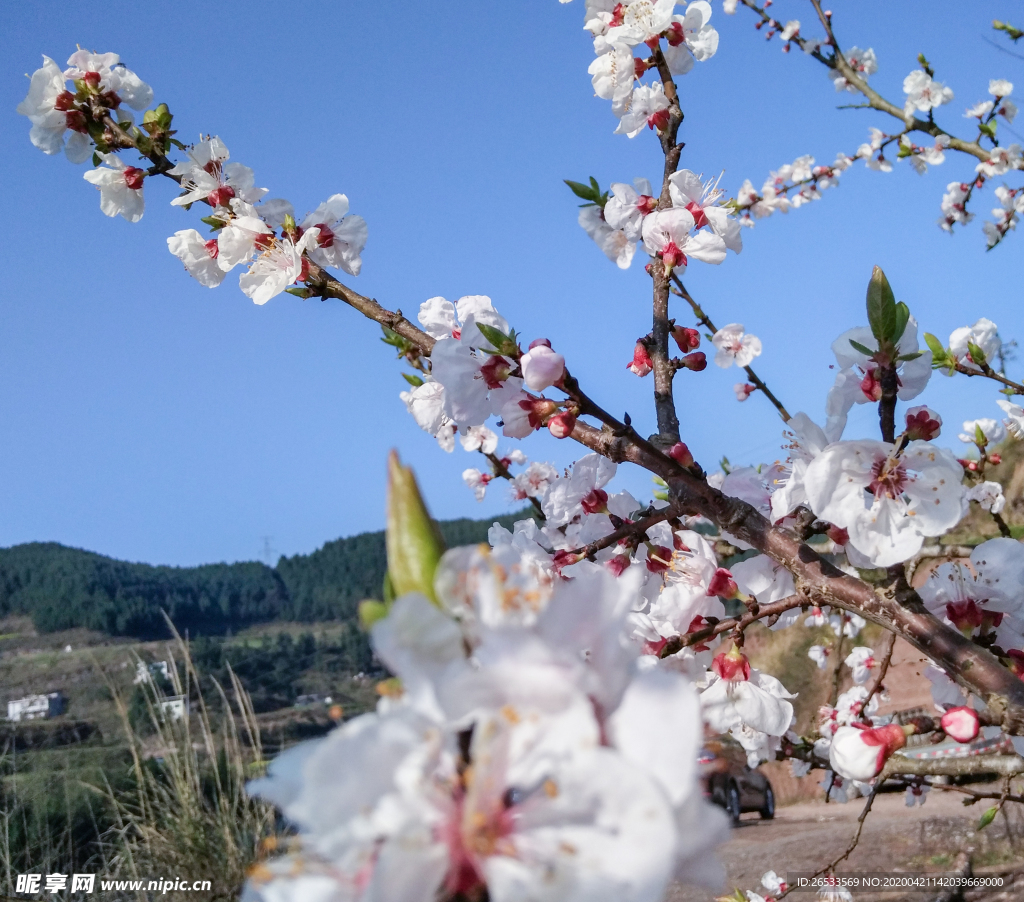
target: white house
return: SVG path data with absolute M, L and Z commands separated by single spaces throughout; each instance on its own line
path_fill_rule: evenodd
M 7 706 L 7 720 L 16 721 L 51 718 L 63 713 L 66 701 L 61 692 L 53 692 L 46 694 L 32 695 L 19 699 L 9 700 Z
M 185 713 L 185 695 L 167 697 L 159 703 L 161 712 L 172 720 L 178 720 L 182 719 Z

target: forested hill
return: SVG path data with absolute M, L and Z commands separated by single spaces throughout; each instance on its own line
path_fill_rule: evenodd
M 260 622 L 276 620 L 320 621 L 352 618 L 361 599 L 380 596 L 387 559 L 383 531 L 334 540 L 311 554 L 280 558 L 276 569 L 257 562 L 215 564 L 186 568 L 130 563 L 54 543 L 31 543 L 0 549 L 0 615 L 29 614 L 38 630 L 46 632 L 79 627 L 147 639 L 166 636 L 168 631 L 161 612 L 165 610 L 180 631 L 188 630 L 192 636 L 221 634 Z M 509 527 L 522 513 L 484 520 L 458 519 L 439 523 L 449 547 L 483 541 L 495 519 Z

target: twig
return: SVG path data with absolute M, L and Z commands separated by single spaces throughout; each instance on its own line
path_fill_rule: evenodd
M 866 709 L 873 696 L 882 688 L 884 679 L 890 665 L 895 645 L 896 637 L 895 633 L 887 633 L 884 640 L 882 661 L 875 679 L 863 703 L 863 709 Z
M 480 450 L 490 463 L 496 476 L 507 480 L 514 483 L 515 479 L 507 467 L 498 456 L 493 453 L 487 453 Z M 546 520 L 541 504 L 535 496 L 527 496 L 537 515 L 542 522 Z
M 833 873 L 836 867 L 850 856 L 858 845 L 867 816 L 871 809 L 881 783 L 876 782 L 857 821 L 857 827 L 852 839 L 844 852 L 830 863 L 817 871 L 812 875 L 811 879 L 826 874 Z M 790 887 L 783 893 L 776 898 L 780 899 L 792 892 L 795 887 Z
M 677 294 L 689 303 L 694 314 L 698 321 L 713 333 L 718 331 L 714 324 L 688 292 L 679 277 L 673 272 L 672 279 L 677 288 Z M 748 365 L 743 368 L 751 382 L 761 391 L 776 408 L 784 421 L 788 422 L 792 417 L 778 399 L 770 390 L 764 381 L 758 377 L 754 370 Z

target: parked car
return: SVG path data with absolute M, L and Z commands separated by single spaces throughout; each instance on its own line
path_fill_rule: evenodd
M 705 796 L 728 813 L 734 825 L 738 823 L 742 813 L 756 811 L 762 819 L 773 819 L 775 812 L 775 797 L 773 789 L 767 777 L 758 770 L 750 768 L 747 763 L 746 751 L 730 736 L 706 739 L 698 760 L 704 787 Z

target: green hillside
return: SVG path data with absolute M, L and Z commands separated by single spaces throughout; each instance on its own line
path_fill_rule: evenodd
M 0 550 L 0 617 L 15 614 L 29 615 L 40 633 L 82 627 L 111 634 L 150 639 L 168 635 L 162 612 L 166 611 L 179 631 L 188 630 L 191 636 L 219 635 L 254 624 L 277 620 L 314 622 L 351 619 L 360 600 L 379 596 L 386 565 L 384 533 L 375 531 L 329 542 L 312 554 L 281 558 L 275 569 L 257 562 L 215 564 L 186 568 L 130 563 L 54 543 L 29 543 Z M 439 523 L 449 547 L 483 541 L 494 520 L 462 519 Z M 507 526 L 524 514 L 495 518 Z

